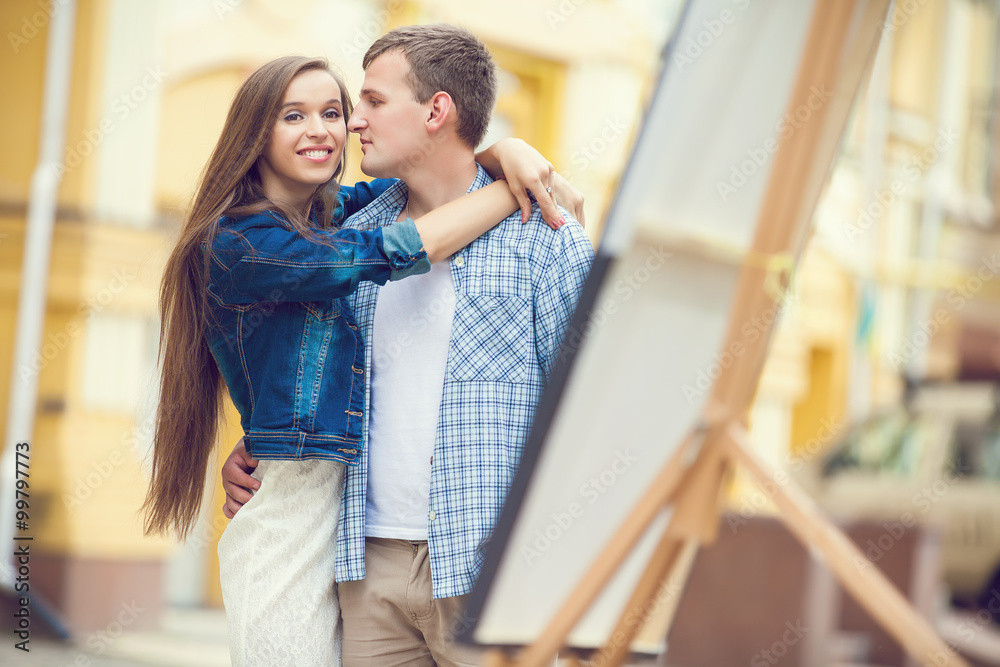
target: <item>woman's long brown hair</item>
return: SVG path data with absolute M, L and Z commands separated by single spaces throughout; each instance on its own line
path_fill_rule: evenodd
M 236 92 L 218 142 L 204 170 L 190 210 L 164 271 L 159 300 L 161 320 L 159 356 L 161 368 L 160 393 L 154 432 L 151 482 L 142 509 L 146 534 L 175 532 L 183 540 L 199 517 L 209 460 L 215 448 L 225 395 L 225 384 L 205 338 L 210 317 L 207 300 L 208 253 L 202 251 L 202 243 L 211 249 L 221 215 L 241 216 L 270 209 L 280 211 L 300 234 L 315 239 L 306 213 L 285 208 L 265 196 L 257 168 L 257 159 L 264 150 L 279 113 L 288 84 L 300 73 L 316 69 L 330 72 L 341 89 L 345 122 L 353 107 L 342 79 L 332 72 L 324 59 L 288 56 L 267 63 L 254 72 Z M 329 226 L 336 201 L 337 180 L 344 168 L 345 155 L 331 181 L 318 187 L 309 206 L 321 228 Z

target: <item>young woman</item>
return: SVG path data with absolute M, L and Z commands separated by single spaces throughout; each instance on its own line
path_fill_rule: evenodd
M 450 256 L 519 208 L 512 190 L 526 203 L 525 187 L 537 193 L 551 225 L 558 225 L 558 212 L 545 190 L 552 167 L 533 150 L 515 142 L 480 155 L 485 166 L 507 165 L 509 185 L 497 182 L 423 216 L 371 231 L 337 229 L 337 223 L 377 197 L 392 181 L 338 188 L 352 103 L 342 82 L 321 59 L 285 57 L 266 64 L 251 75 L 237 93 L 166 270 L 160 294 L 162 374 L 150 487 L 144 507 L 146 533 L 174 531 L 183 538 L 197 521 L 226 388 L 239 411 L 248 448 L 263 462 L 255 475 L 270 492 L 258 494 L 229 526 L 220 544 L 220 560 L 234 665 L 331 665 L 340 664 L 333 552 L 345 463 L 355 462 L 362 443 L 364 348 L 345 298 L 363 280 L 386 282 L 429 270 L 430 263 Z

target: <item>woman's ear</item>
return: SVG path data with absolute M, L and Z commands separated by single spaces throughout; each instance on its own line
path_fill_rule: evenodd
M 443 91 L 439 91 L 432 96 L 429 106 L 429 114 L 425 123 L 429 132 L 435 132 L 445 125 L 455 112 L 454 102 L 450 95 Z

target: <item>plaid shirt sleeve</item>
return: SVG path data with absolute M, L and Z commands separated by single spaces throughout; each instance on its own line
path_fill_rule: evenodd
M 571 220 L 556 232 L 558 238 L 537 280 L 534 301 L 534 322 L 538 362 L 547 380 L 557 358 L 563 339 L 594 257 L 593 246 L 582 227 L 564 210 L 564 219 Z
M 566 326 L 572 316 L 592 261 L 594 250 L 582 227 L 573 218 L 556 232 L 546 227 L 537 208 L 525 227 L 516 214 L 463 252 L 465 270 L 473 269 L 457 286 L 459 296 L 452 342 L 451 370 L 459 375 L 445 381 L 431 485 L 429 539 L 434 598 L 469 594 L 481 569 L 485 552 L 521 455 L 543 384 L 556 360 Z M 528 357 L 520 371 L 512 363 L 511 351 L 493 341 L 532 341 L 522 352 Z M 494 312 L 462 311 L 465 304 L 485 298 L 494 303 Z M 518 302 L 524 303 L 524 320 L 518 316 Z

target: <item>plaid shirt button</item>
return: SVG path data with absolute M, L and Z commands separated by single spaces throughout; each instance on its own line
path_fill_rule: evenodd
M 465 263 L 465 259 L 463 255 L 460 255 L 455 258 L 454 262 L 455 266 L 460 267 L 458 268 L 464 267 Z
M 430 511 L 429 515 L 429 519 L 433 522 L 436 518 L 436 512 L 434 511 Z

